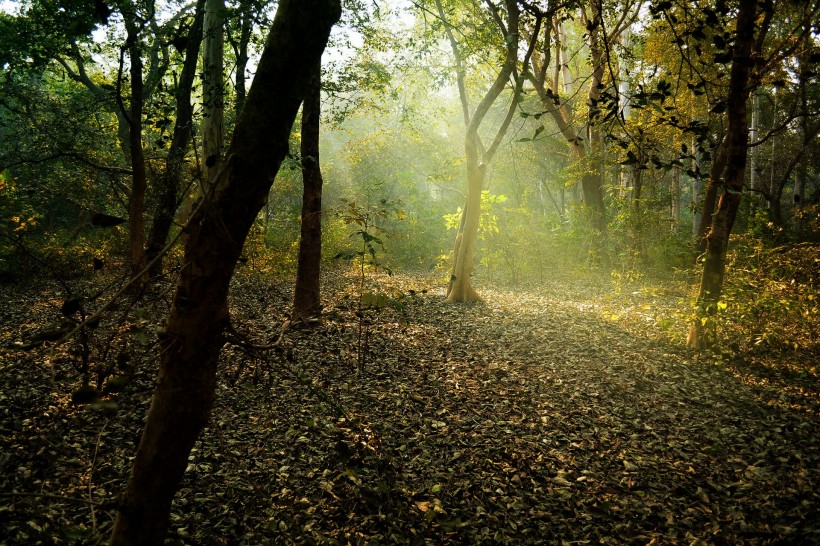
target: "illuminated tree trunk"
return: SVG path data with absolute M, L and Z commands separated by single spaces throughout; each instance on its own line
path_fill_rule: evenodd
M 321 104 L 321 65 L 317 64 L 306 93 L 302 108 L 301 137 L 301 154 L 303 181 L 303 192 L 301 222 L 301 233 L 298 256 L 293 309 L 293 319 L 302 319 L 319 314 L 321 309 L 320 290 L 322 219 L 322 187 L 323 183 L 319 158 L 320 112 Z
M 702 348 L 710 343 L 703 327 L 703 320 L 714 313 L 720 296 L 724 279 L 726 254 L 729 238 L 737 213 L 741 199 L 748 152 L 747 101 L 750 93 L 749 82 L 753 64 L 752 53 L 755 40 L 755 23 L 758 0 L 741 0 L 738 12 L 727 103 L 728 129 L 725 144 L 726 165 L 725 174 L 725 190 L 720 198 L 717 211 L 706 239 L 707 247 L 698 298 L 699 316 L 692 322 L 687 339 L 687 345 L 692 348 Z M 760 32 L 765 33 L 767 27 L 763 26 Z
M 454 246 L 454 259 L 449 286 L 446 298 L 448 302 L 480 301 L 480 297 L 471 284 L 471 276 L 473 271 L 475 250 L 480 220 L 481 209 L 481 194 L 484 182 L 485 166 L 479 163 L 479 157 L 476 142 L 468 137 L 466 144 L 467 181 L 468 185 L 463 217 Z
M 680 223 L 681 215 L 681 169 L 679 165 L 675 165 L 673 168 L 673 173 L 671 203 L 670 213 L 671 217 L 672 229 L 676 230 Z
M 445 23 L 444 27 L 456 62 L 457 83 L 465 126 L 465 150 L 467 173 L 467 191 L 461 224 L 454 243 L 453 262 L 446 298 L 451 303 L 479 300 L 480 296 L 471 285 L 471 276 L 474 265 L 475 249 L 480 221 L 481 195 L 483 188 L 486 165 L 492 160 L 511 122 L 525 78 L 517 76 L 512 98 L 505 117 L 500 125 L 490 146 L 485 149 L 481 141 L 478 131 L 490 108 L 504 89 L 514 72 L 517 61 L 519 30 L 519 6 L 515 0 L 505 0 L 507 20 L 504 25 L 494 4 L 488 2 L 494 20 L 504 34 L 506 55 L 504 62 L 492 85 L 487 91 L 471 115 L 465 81 L 465 70 L 461 53 L 461 46 L 452 31 L 451 25 L 447 22 L 441 0 L 436 0 L 439 17 Z M 536 25 L 523 66 L 527 66 L 535 44 L 542 18 L 538 16 Z
M 223 332 L 229 321 L 227 301 L 228 287 L 247 234 L 267 198 L 272 181 L 288 151 L 290 131 L 308 82 L 326 44 L 331 26 L 339 19 L 341 8 L 338 0 L 281 0 L 243 112 L 236 125 L 225 166 L 217 180 L 210 205 L 198 208 L 191 222 L 191 232 L 186 242 L 184 261 L 170 313 L 159 342 L 160 368 L 158 381 L 124 497 L 110 540 L 113 545 L 161 545 L 166 531 L 172 499 L 182 478 L 190 451 L 207 420 L 214 400 L 218 357 L 224 341 Z

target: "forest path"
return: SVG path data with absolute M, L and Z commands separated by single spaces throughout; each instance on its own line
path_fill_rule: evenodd
M 229 345 L 224 354 L 217 402 L 211 422 L 195 449 L 172 515 L 171 538 L 182 544 L 314 544 L 318 543 L 545 544 L 580 541 L 596 543 L 820 543 L 820 427 L 816 386 L 765 377 L 663 341 L 645 306 L 675 306 L 675 297 L 637 291 L 633 297 L 612 297 L 611 287 L 554 284 L 534 291 L 482 289 L 483 304 L 444 305 L 440 287 L 424 277 L 371 278 L 385 293 L 404 294 L 402 311 L 384 308 L 367 328 L 365 368 L 357 372 L 358 330 L 355 277 L 334 277 L 325 288 L 326 308 L 320 324 L 286 331 L 280 350 L 251 353 Z M 114 396 L 118 409 L 72 406 L 68 394 L 78 384 L 67 354 L 5 353 L 0 378 L 6 386 L 2 402 L 4 490 L 24 495 L 4 497 L 0 520 L 9 544 L 102 537 L 108 530 L 150 396 L 155 366 L 151 336 L 138 335 L 161 325 L 162 292 L 122 329 L 136 352 L 134 378 L 125 391 Z M 292 287 L 246 275 L 238 278 L 231 296 L 234 327 L 262 344 L 278 336 Z M 24 326 L 4 329 L 4 342 L 54 312 L 53 293 L 3 293 L 26 311 Z M 99 504 L 93 515 L 86 504 L 56 497 L 92 499 Z

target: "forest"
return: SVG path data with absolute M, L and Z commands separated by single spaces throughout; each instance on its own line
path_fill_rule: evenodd
M 820 544 L 820 0 L 5 0 L 0 6 L 0 350 L 0 545 L 462 544 Z

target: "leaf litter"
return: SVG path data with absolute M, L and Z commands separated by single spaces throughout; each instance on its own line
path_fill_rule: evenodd
M 820 543 L 818 405 L 816 377 L 797 383 L 744 370 L 743 363 L 719 362 L 657 337 L 651 320 L 629 320 L 631 310 L 645 310 L 639 297 L 609 299 L 606 289 L 555 284 L 533 290 L 482 290 L 485 303 L 447 306 L 435 280 L 421 276 L 383 277 L 377 282 L 404 296 L 401 305 L 363 314 L 358 310 L 355 280 L 335 272 L 325 280 L 326 302 L 322 320 L 282 330 L 293 286 L 243 274 L 235 280 L 231 298 L 233 328 L 244 337 L 263 345 L 282 338 L 271 350 L 255 351 L 228 344 L 222 354 L 218 395 L 210 423 L 195 446 L 171 515 L 169 544 L 624 544 Z M 167 289 L 144 306 L 123 330 L 123 350 L 133 354 L 126 388 L 85 406 L 70 402 L 80 380 L 71 366 L 71 345 L 23 352 L 12 348 L 27 334 L 59 316 L 61 297 L 35 281 L 23 288 L 0 286 L 9 307 L 3 312 L 0 409 L 0 526 L 3 544 L 82 544 L 103 542 L 110 531 L 150 398 L 158 358 L 150 339 L 167 309 Z M 360 321 L 366 321 L 365 358 L 357 354 Z

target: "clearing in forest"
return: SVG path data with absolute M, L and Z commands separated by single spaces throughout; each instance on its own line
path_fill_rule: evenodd
M 256 351 L 230 343 L 223 352 L 218 397 L 211 421 L 194 450 L 172 513 L 170 539 L 174 544 L 441 544 L 656 543 L 660 544 L 775 543 L 819 543 L 820 442 L 816 378 L 768 371 L 764 366 L 692 353 L 659 337 L 651 320 L 635 311 L 648 296 L 612 297 L 610 289 L 556 284 L 530 291 L 482 290 L 483 304 L 446 305 L 436 280 L 413 276 L 380 279 L 381 287 L 405 294 L 400 304 L 359 318 L 355 279 L 339 276 L 327 280 L 325 311 L 320 323 L 287 329 L 275 349 Z M 95 543 L 109 534 L 149 400 L 156 367 L 154 336 L 167 309 L 168 292 L 158 289 L 130 309 L 125 302 L 105 318 L 89 344 L 90 355 L 120 356 L 126 386 L 91 406 L 70 403 L 79 383 L 77 343 L 25 352 L 3 348 L 0 370 L 0 428 L 2 432 L 0 532 L 5 544 Z M 265 344 L 279 337 L 292 287 L 241 275 L 232 291 L 233 337 Z M 60 298 L 43 284 L 0 286 L 4 302 L 0 340 L 5 348 L 59 317 Z M 651 296 L 657 306 L 674 296 Z

